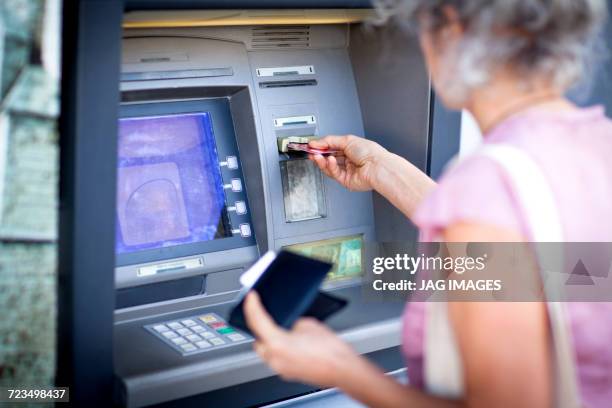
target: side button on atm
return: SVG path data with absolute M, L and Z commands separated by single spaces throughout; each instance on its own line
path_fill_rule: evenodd
M 239 229 L 236 229 L 232 230 L 233 235 L 234 234 L 239 234 L 243 237 L 250 237 L 251 235 L 251 228 L 249 224 L 245 223 L 239 225 Z
M 239 215 L 246 214 L 247 210 L 245 202 L 241 201 L 235 202 L 236 212 Z
M 226 184 L 224 185 L 224 189 L 230 189 L 234 192 L 241 192 L 242 190 L 242 183 L 240 179 L 236 178 L 235 178 L 233 179 L 232 179 L 230 184 Z
M 236 212 L 237 215 L 241 215 L 246 214 L 247 210 L 245 202 L 241 201 L 234 202 L 234 206 L 231 206 L 227 208 L 228 211 L 232 211 Z
M 239 229 L 240 227 L 240 233 L 242 237 L 250 237 L 251 235 L 251 228 L 249 224 L 243 223 L 245 224 L 240 224 Z
M 219 165 L 222 167 L 226 167 L 229 169 L 233 170 L 238 169 L 238 161 L 236 156 L 227 156 L 225 161 L 220 162 Z
M 236 156 L 228 156 L 226 159 L 228 169 L 237 169 L 238 167 L 238 161 Z

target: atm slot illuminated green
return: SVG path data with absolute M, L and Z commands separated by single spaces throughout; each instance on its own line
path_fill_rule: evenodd
M 363 261 L 364 257 L 363 234 L 336 238 L 324 240 L 285 246 L 284 249 L 307 256 L 329 262 L 333 263 L 334 265 L 327 278 L 327 282 L 335 282 L 354 278 L 361 277 L 363 273 Z

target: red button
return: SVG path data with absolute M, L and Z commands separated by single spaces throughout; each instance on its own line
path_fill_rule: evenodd
M 215 323 L 210 323 L 209 326 L 216 329 L 219 328 L 224 327 L 227 325 L 223 322 L 213 322 Z

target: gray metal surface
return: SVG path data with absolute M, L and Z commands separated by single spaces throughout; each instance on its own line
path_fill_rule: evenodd
M 205 6 L 212 9 L 263 9 L 292 8 L 302 9 L 349 8 L 367 8 L 371 7 L 371 1 L 367 0 L 301 0 L 293 1 L 288 4 L 286 0 L 219 0 L 215 1 L 206 1 Z M 202 0 L 125 0 L 126 10 L 177 10 L 181 9 L 188 10 L 197 9 L 202 7 Z
M 247 51 L 254 51 L 262 47 L 254 47 L 253 40 L 257 37 L 253 33 L 261 34 L 262 26 L 219 26 L 215 27 L 207 27 L 148 29 L 131 29 L 125 32 L 125 37 L 143 37 L 158 36 L 191 38 L 214 39 L 243 44 Z M 289 48 L 275 46 L 278 42 L 271 41 L 267 48 L 283 49 L 287 51 L 309 49 L 313 50 L 346 48 L 348 43 L 347 32 L 347 25 L 300 25 L 308 34 L 308 41 L 298 45 L 293 45 Z M 158 56 L 165 58 L 169 57 L 175 60 L 184 59 L 184 52 L 180 49 L 162 49 L 158 48 L 145 57 Z M 267 37 L 280 38 L 277 34 L 280 30 L 270 30 L 275 33 Z M 141 56 L 137 59 L 132 57 L 131 62 L 140 62 Z M 215 67 L 226 67 L 229 65 L 218 65 Z M 155 55 L 161 51 L 161 55 Z M 286 31 L 296 31 L 290 29 Z
M 190 276 L 209 274 L 215 272 L 237 268 L 242 268 L 251 264 L 258 258 L 259 254 L 256 246 L 250 246 L 248 247 L 238 248 L 210 253 L 200 254 L 199 257 L 203 258 L 203 266 L 200 268 L 195 268 L 182 271 L 170 272 L 163 273 L 147 276 L 138 276 L 137 272 L 140 267 L 158 264 L 160 261 L 147 262 L 139 264 L 117 267 L 115 271 L 116 276 L 115 281 L 115 285 L 117 289 L 153 283 L 163 281 L 170 279 L 178 279 Z M 177 261 L 194 258 L 194 256 L 187 256 L 172 259 Z
M 271 200 L 275 203 L 282 203 L 283 197 L 278 149 L 276 141 L 277 134 L 273 119 L 293 116 L 314 115 L 316 119 L 316 134 L 320 136 L 331 134 L 351 134 L 363 135 L 361 116 L 352 70 L 346 49 L 329 49 L 327 50 L 306 50 L 298 52 L 274 51 L 258 51 L 249 53 L 251 67 L 254 72 L 257 68 L 311 65 L 315 67 L 316 74 L 304 76 L 292 75 L 284 77 L 285 81 L 294 77 L 314 77 L 317 81 L 317 86 L 286 88 L 256 88 L 256 93 L 261 121 Z M 282 245 L 307 241 L 303 237 L 308 236 L 308 240 L 323 239 L 326 232 L 344 229 L 361 227 L 363 231 L 373 226 L 371 194 L 350 192 L 332 180 L 325 178 L 323 182 L 326 195 L 327 216 L 323 218 L 293 223 L 286 223 L 283 205 L 272 206 L 272 216 L 274 223 L 274 247 L 278 249 Z
M 320 391 L 273 404 L 267 405 L 262 408 L 314 408 L 323 407 L 346 408 L 363 408 L 366 406 L 351 398 L 336 388 Z M 400 369 L 388 374 L 397 381 L 405 385 L 408 381 L 406 369 Z
M 249 47 L 252 27 L 220 27 L 185 29 L 129 30 L 124 51 L 124 72 L 165 71 L 223 67 L 232 67 L 234 76 L 228 77 L 152 81 L 146 85 L 138 83 L 124 83 L 123 90 L 142 89 L 151 86 L 157 88 L 184 86 L 249 86 L 255 134 L 249 142 L 244 132 L 237 135 L 241 152 L 256 140 L 262 168 L 258 169 L 263 178 L 261 184 L 248 182 L 263 190 L 248 193 L 251 206 L 266 207 L 265 216 L 253 217 L 258 241 L 265 244 L 261 249 L 280 248 L 274 241 L 281 239 L 290 243 L 304 242 L 300 235 L 308 235 L 314 239 L 322 239 L 326 232 L 361 225 L 364 230 L 373 227 L 371 193 L 350 193 L 333 181 L 325 179 L 328 213 L 327 218 L 291 224 L 286 223 L 282 205 L 277 205 L 282 199 L 278 151 L 272 122 L 275 117 L 315 114 L 317 118 L 317 131 L 318 135 L 351 133 L 363 136 L 361 114 L 352 69 L 346 48 L 348 28 L 344 25 L 332 26 L 310 26 L 311 39 L 306 49 L 253 50 Z M 269 79 L 256 77 L 256 68 L 295 66 L 313 65 L 317 74 L 306 77 L 317 80 L 317 86 L 260 89 L 256 84 Z M 243 111 L 248 107 L 246 96 L 237 94 L 230 98 L 233 112 L 238 112 L 236 105 Z M 307 76 L 286 75 L 283 80 L 299 79 Z M 266 221 L 266 235 L 260 233 L 263 229 L 259 217 Z M 244 129 L 245 120 L 238 118 L 237 128 Z M 350 209 L 343 204 L 347 201 L 351 203 Z M 243 162 L 248 159 L 241 153 Z M 155 60 L 160 62 L 140 62 Z M 259 204 L 263 197 L 264 205 Z
M 181 70 L 146 72 L 131 72 L 122 74 L 121 79 L 123 82 L 136 81 L 145 81 L 167 79 L 176 79 L 195 78 L 208 77 L 231 76 L 233 75 L 233 69 L 225 67 L 227 68 L 213 68 L 203 69 Z
M 242 254 L 223 252 L 205 254 L 205 265 L 214 267 L 196 273 L 207 273 L 207 288 L 214 289 L 204 295 L 118 310 L 115 315 L 115 366 L 127 406 L 138 406 L 171 401 L 273 377 L 273 373 L 253 353 L 248 343 L 186 357 L 180 356 L 145 330 L 142 325 L 209 312 L 227 317 L 237 293 L 237 277 L 256 253 L 292 244 L 364 233 L 365 242 L 375 240 L 375 228 L 381 238 L 403 239 L 414 236 L 404 216 L 389 215 L 391 210 L 381 201 L 373 208 L 371 193 L 351 193 L 329 179 L 324 179 L 326 218 L 290 223 L 285 222 L 279 156 L 276 137 L 283 132 L 300 132 L 299 126 L 274 127 L 274 119 L 314 114 L 317 123 L 305 130 L 318 134 L 366 134 L 425 169 L 427 158 L 429 83 L 415 44 L 398 35 L 391 41 L 399 71 L 388 71 L 379 49 L 380 37 L 364 37 L 358 33 L 351 36 L 352 45 L 349 52 L 349 26 L 312 27 L 311 45 L 301 49 L 253 50 L 250 46 L 251 27 L 236 27 L 129 31 L 123 47 L 124 73 L 182 71 L 230 67 L 234 75 L 124 82 L 121 91 L 140 100 L 153 88 L 163 100 L 226 96 L 229 100 L 257 243 Z M 400 316 L 403 309 L 401 302 L 364 302 L 359 285 L 333 289 L 340 296 L 350 299 L 350 306 L 329 320 L 328 324 L 361 354 L 396 348 L 400 343 Z M 257 68 L 304 66 L 314 66 L 314 74 L 283 74 L 283 81 L 316 80 L 316 85 L 261 89 L 257 83 L 271 79 L 256 75 Z M 118 269 L 118 282 L 122 282 L 123 269 Z
M 272 376 L 273 372 L 254 354 L 250 344 L 242 344 L 187 357 L 182 357 L 144 329 L 142 325 L 190 316 L 201 312 L 216 313 L 222 317 L 227 316 L 234 303 L 230 302 L 199 309 L 184 311 L 179 307 L 172 313 L 131 320 L 117 324 L 115 330 L 115 367 L 126 393 L 128 406 L 141 406 L 186 397 Z M 399 317 L 403 309 L 401 302 L 361 303 L 361 288 L 354 287 L 338 290 L 333 293 L 353 301 L 346 309 L 331 318 L 327 323 L 360 353 L 367 353 L 400 345 L 401 323 Z
M 202 90 L 213 88 L 223 91 L 214 95 L 230 97 L 230 111 L 231 109 L 231 95 L 239 90 L 251 87 L 251 75 L 244 46 L 231 42 L 189 38 L 139 38 L 124 39 L 122 69 L 124 74 L 143 72 L 187 71 L 198 69 L 229 67 L 234 74 L 230 76 L 204 77 L 130 82 L 122 82 L 121 89 L 126 95 L 137 95 L 141 102 L 146 97 L 167 100 L 173 94 L 170 90 L 182 89 L 183 94 L 175 92 L 187 100 L 211 96 Z M 135 277 L 137 268 L 152 263 L 147 262 L 116 268 L 116 286 L 121 287 L 145 284 L 158 281 L 239 268 L 247 267 L 256 259 L 259 253 L 257 247 L 247 247 L 201 254 L 204 260 L 204 267 L 174 274 L 155 275 L 144 279 Z M 262 190 L 255 193 L 255 199 L 261 202 L 266 191 Z M 242 173 L 252 175 L 254 170 L 243 164 Z M 247 151 L 245 162 L 251 164 L 253 152 Z M 254 219 L 262 214 L 253 214 Z
M 427 165 L 427 155 L 429 135 L 429 105 L 430 89 L 429 80 L 416 38 L 396 27 L 365 27 L 361 25 L 351 26 L 350 45 L 349 49 L 367 138 L 374 140 L 392 152 L 405 158 L 425 172 Z M 377 240 L 381 242 L 407 241 L 416 240 L 416 231 L 405 216 L 380 195 L 374 193 L 374 213 Z
M 261 193 L 268 191 L 268 179 L 263 175 L 268 173 L 262 160 L 262 156 L 258 135 L 258 126 L 255 121 L 255 115 L 252 108 L 251 95 L 248 88 L 232 94 L 230 101 L 230 109 L 232 113 L 237 141 L 243 165 L 248 175 L 245 179 L 246 188 L 252 213 L 251 222 L 256 235 L 260 253 L 265 253 L 269 248 L 269 231 L 272 227 L 272 221 L 267 210 L 267 201 Z

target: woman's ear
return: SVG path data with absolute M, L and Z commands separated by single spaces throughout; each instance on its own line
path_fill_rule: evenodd
M 421 25 L 426 28 L 420 33 L 420 44 L 422 49 L 428 66 L 432 75 L 436 76 L 442 56 L 450 47 L 454 47 L 463 37 L 465 29 L 458 12 L 456 8 L 447 4 L 441 10 L 443 23 L 432 26 L 428 16 L 421 16 Z
M 463 36 L 465 31 L 465 27 L 457 10 L 454 6 L 446 5 L 442 7 L 442 12 L 445 22 L 438 32 L 438 39 L 444 42 L 458 42 Z
M 420 44 L 433 86 L 441 100 L 448 108 L 460 110 L 464 108 L 466 95 L 456 92 L 457 84 L 461 83 L 461 78 L 457 78 L 458 72 L 452 68 L 460 62 L 456 60 L 458 54 L 456 50 L 460 45 L 465 33 L 465 27 L 456 8 L 452 6 L 444 6 L 438 12 L 435 24 L 429 24 L 433 21 L 427 21 L 427 17 L 423 16 L 423 26 L 428 27 L 420 32 Z

